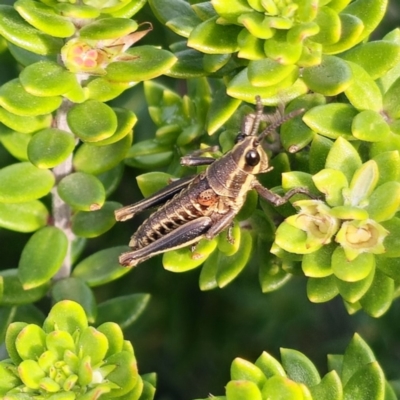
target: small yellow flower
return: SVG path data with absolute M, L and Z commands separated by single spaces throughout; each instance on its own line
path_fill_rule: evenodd
M 384 238 L 390 233 L 385 228 L 373 220 L 369 219 L 365 220 L 359 221 L 356 220 L 344 222 L 336 236 L 336 241 L 341 245 L 345 252 L 346 258 L 350 261 L 356 258 L 359 254 L 364 253 L 382 254 L 386 251 L 383 245 Z

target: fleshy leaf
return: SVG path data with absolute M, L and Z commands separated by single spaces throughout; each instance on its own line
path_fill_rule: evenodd
M 114 111 L 107 105 L 96 100 L 87 100 L 86 102 L 74 105 L 69 111 L 67 115 L 67 120 L 72 132 L 85 142 L 95 142 L 106 139 L 113 135 L 117 128 L 117 118 Z
M 312 362 L 304 355 L 298 351 L 290 349 L 281 348 L 280 350 L 282 362 L 282 365 L 287 373 L 289 378 L 297 382 L 302 383 L 308 386 L 313 386 L 319 384 L 321 380 L 320 376 L 316 368 Z
M 103 173 L 117 166 L 125 157 L 132 143 L 132 134 L 129 134 L 120 140 L 114 143 L 104 146 L 95 146 L 88 143 L 83 143 L 79 148 L 75 154 L 73 162 L 74 166 L 77 171 L 80 171 L 95 175 Z
M 83 308 L 77 303 L 73 301 L 68 300 L 64 300 L 55 304 L 50 311 L 43 325 L 43 328 L 47 333 L 56 330 L 64 330 L 70 333 L 70 334 L 74 334 L 76 330 L 82 331 L 87 328 L 88 324 L 87 318 Z
M 117 61 L 110 64 L 106 67 L 107 75 L 107 79 L 117 82 L 137 82 L 151 79 L 163 74 L 169 70 L 177 60 L 173 54 L 167 51 L 151 46 L 136 46 L 126 51 L 126 54 L 132 59 L 128 61 Z
M 40 2 L 29 0 L 17 0 L 14 4 L 15 8 L 22 17 L 33 26 L 39 30 L 51 36 L 63 38 L 69 37 L 74 34 L 76 29 L 74 25 L 71 21 L 56 13 L 54 9 Z
M 57 272 L 61 266 L 66 254 L 68 246 L 68 241 L 66 236 L 63 231 L 55 227 L 49 226 L 41 229 L 32 235 L 22 252 L 18 267 L 18 275 L 22 284 L 25 289 L 30 289 L 38 287 L 49 281 Z
M 89 322 L 90 323 L 94 323 L 96 319 L 97 309 L 96 301 L 93 293 L 83 280 L 73 277 L 69 277 L 58 281 L 53 285 L 52 290 L 52 296 L 55 302 L 66 300 L 71 300 L 76 302 L 80 304 L 84 309 Z
M 121 253 L 129 251 L 129 246 L 119 246 L 101 250 L 80 261 L 73 271 L 71 276 L 79 278 L 86 282 L 91 287 L 99 286 L 117 279 L 130 271 L 130 270 L 119 265 L 118 258 Z
M 49 212 L 42 202 L 35 200 L 23 203 L 0 203 L 0 227 L 19 232 L 32 232 L 46 225 L 49 217 Z
M 94 211 L 100 209 L 104 203 L 105 199 L 105 191 L 103 185 L 95 176 L 81 172 L 75 172 L 63 178 L 59 183 L 57 189 L 61 198 L 74 209 L 85 211 Z
M 49 286 L 48 282 L 38 287 L 32 288 L 34 289 L 24 290 L 18 276 L 18 269 L 10 269 L 6 270 L 1 270 L 0 275 L 3 278 L 4 284 L 3 294 L 0 300 L 1 305 L 8 306 L 13 306 L 17 305 L 33 303 L 37 301 L 43 297 L 48 290 Z
M 374 255 L 369 253 L 363 253 L 358 255 L 354 260 L 350 261 L 346 258 L 346 255 L 344 251 L 341 247 L 337 247 L 332 256 L 332 269 L 334 273 L 338 278 L 348 282 L 355 282 L 365 278 L 369 275 L 371 271 L 375 266 Z
M 22 85 L 19 79 L 15 79 L 9 81 L 0 87 L 0 105 L 10 112 L 22 116 L 31 116 L 29 117 L 48 114 L 58 109 L 62 102 L 62 98 L 59 96 L 55 96 L 39 97 L 27 92 Z
M 17 46 L 37 54 L 45 55 L 58 53 L 60 50 L 62 45 L 62 41 L 49 35 L 45 34 L 34 28 L 24 20 L 12 6 L 4 5 L 0 5 L 0 34 L 7 40 Z
M 75 147 L 75 138 L 71 133 L 55 128 L 47 128 L 36 133 L 29 142 L 27 151 L 29 159 L 37 168 L 52 168 L 64 161 L 72 152 Z
M 116 297 L 99 304 L 98 307 L 98 316 L 96 322 L 98 324 L 110 321 L 118 324 L 123 329 L 124 329 L 131 325 L 141 314 L 147 305 L 150 299 L 150 294 L 134 294 L 124 296 Z
M 81 237 L 90 238 L 99 236 L 113 227 L 116 222 L 114 215 L 115 210 L 121 207 L 121 204 L 116 202 L 106 202 L 101 209 L 93 211 L 78 211 L 72 218 L 72 229 L 75 234 Z
M 352 73 L 350 68 L 346 62 L 337 57 L 327 55 L 322 57 L 322 61 L 320 65 L 305 68 L 303 72 L 303 78 L 306 85 L 312 90 L 327 96 L 334 96 L 346 90 L 352 82 Z

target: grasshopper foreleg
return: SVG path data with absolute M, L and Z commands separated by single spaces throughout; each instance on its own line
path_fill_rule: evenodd
M 215 160 L 214 158 L 210 157 L 190 156 L 185 156 L 181 158 L 180 162 L 182 166 L 194 167 L 197 166 L 208 165 L 212 164 Z
M 211 157 L 207 157 L 201 156 L 202 154 L 207 153 L 214 153 L 218 151 L 219 150 L 218 146 L 213 146 L 202 149 L 196 150 L 181 158 L 180 162 L 182 166 L 194 167 L 197 166 L 208 165 L 212 164 L 215 160 L 215 158 Z
M 261 183 L 255 180 L 252 184 L 252 188 L 256 190 L 260 196 L 271 203 L 275 206 L 279 206 L 288 202 L 290 198 L 297 194 L 305 194 L 311 198 L 316 197 L 310 193 L 308 189 L 299 187 L 300 188 L 295 188 L 290 190 L 283 196 L 274 193 L 268 189 L 261 185 Z
M 210 217 L 200 217 L 200 218 L 190 221 L 144 247 L 139 249 L 124 253 L 119 258 L 120 265 L 132 267 L 145 260 L 157 254 L 170 250 L 172 250 L 187 246 L 197 242 L 206 234 L 212 224 Z

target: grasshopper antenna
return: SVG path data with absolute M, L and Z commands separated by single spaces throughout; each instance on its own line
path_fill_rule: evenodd
M 295 110 L 283 116 L 278 120 L 270 125 L 263 131 L 262 131 L 258 137 L 258 142 L 260 142 L 267 136 L 284 123 L 293 118 L 303 113 L 304 113 L 305 109 L 301 108 L 302 109 Z

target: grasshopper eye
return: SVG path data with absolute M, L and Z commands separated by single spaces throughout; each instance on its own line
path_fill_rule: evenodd
M 256 166 L 260 161 L 260 156 L 258 152 L 256 150 L 252 149 L 246 153 L 245 158 L 246 164 L 250 166 Z

